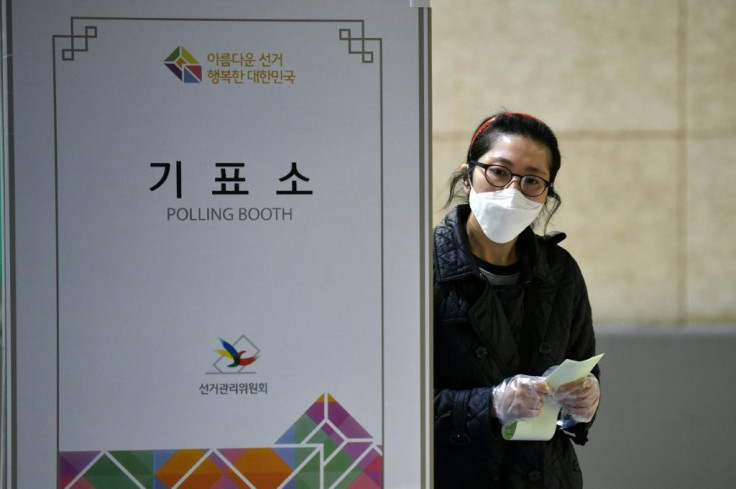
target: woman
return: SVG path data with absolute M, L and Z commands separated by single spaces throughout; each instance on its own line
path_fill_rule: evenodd
M 561 202 L 553 186 L 561 162 L 556 137 L 546 124 L 527 114 L 503 112 L 483 120 L 472 137 L 466 162 L 452 178 L 449 203 L 462 194 L 468 202 L 455 207 L 434 230 L 435 488 L 490 488 L 537 488 L 562 489 L 582 487 L 582 478 L 571 441 L 584 444 L 600 397 L 597 367 L 590 376 L 552 391 L 542 378 L 546 371 L 568 358 L 582 360 L 595 355 L 595 342 L 589 302 L 583 277 L 574 259 L 557 244 L 566 236 L 561 233 L 538 236 L 529 227 L 534 220 L 547 222 Z M 501 434 L 501 424 L 538 415 L 545 401 L 562 405 L 560 427 L 550 441 L 505 441 Z

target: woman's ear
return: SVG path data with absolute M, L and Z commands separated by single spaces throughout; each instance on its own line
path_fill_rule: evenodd
M 460 170 L 463 175 L 463 189 L 467 192 L 469 192 L 470 188 L 469 173 L 468 175 L 469 164 L 465 163 L 461 165 Z

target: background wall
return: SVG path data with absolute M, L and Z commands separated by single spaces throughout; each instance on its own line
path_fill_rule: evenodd
M 433 36 L 433 146 L 435 223 L 443 216 L 448 176 L 462 163 L 473 131 L 482 118 L 502 108 L 531 113 L 545 120 L 558 134 L 563 162 L 556 184 L 564 202 L 548 229 L 561 229 L 569 236 L 563 244 L 577 258 L 586 277 L 597 323 L 602 327 L 709 325 L 714 323 L 736 325 L 736 148 L 736 2 L 731 0 L 670 0 L 602 2 L 595 0 L 432 0 Z
M 588 285 L 598 337 L 598 350 L 603 352 L 602 403 L 589 444 L 578 449 L 587 488 L 732 488 L 736 477 L 736 424 L 731 419 L 735 401 L 730 374 L 736 370 L 736 217 L 736 0 L 666 0 L 605 2 L 597 0 L 432 0 L 433 64 L 433 149 L 435 224 L 443 216 L 448 176 L 463 162 L 470 138 L 480 120 L 502 108 L 531 113 L 548 122 L 558 135 L 563 161 L 556 186 L 564 202 L 548 229 L 564 230 L 569 237 L 562 243 L 579 261 Z

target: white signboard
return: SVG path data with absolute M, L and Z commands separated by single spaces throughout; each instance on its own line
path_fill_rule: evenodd
M 10 292 L 6 329 L 14 347 L 7 357 L 13 385 L 7 396 L 14 425 L 9 444 L 8 487 L 108 488 L 113 487 L 174 488 L 364 488 L 429 486 L 428 257 L 428 10 L 405 1 L 177 2 L 47 2 L 23 0 L 6 4 L 9 32 L 7 142 L 12 205 Z

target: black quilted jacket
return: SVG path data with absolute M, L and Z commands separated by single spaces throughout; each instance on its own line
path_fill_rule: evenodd
M 468 205 L 461 205 L 449 214 L 435 230 L 434 241 L 435 488 L 439 489 L 490 488 L 514 489 L 523 488 L 569 489 L 582 487 L 582 478 L 571 440 L 579 444 L 585 444 L 590 423 L 576 425 L 567 432 L 558 430 L 553 439 L 547 442 L 507 441 L 502 440 L 498 419 L 489 415 L 492 386 L 516 374 L 542 375 L 548 367 L 559 364 L 566 358 L 582 360 L 595 355 L 595 340 L 585 283 L 576 263 L 569 253 L 557 245 L 565 235 L 539 237 L 527 228 L 516 241 L 521 258 L 521 282 L 523 286 L 523 315 L 521 339 L 517 344 L 492 288 L 481 276 L 470 252 L 464 226 L 470 212 Z

